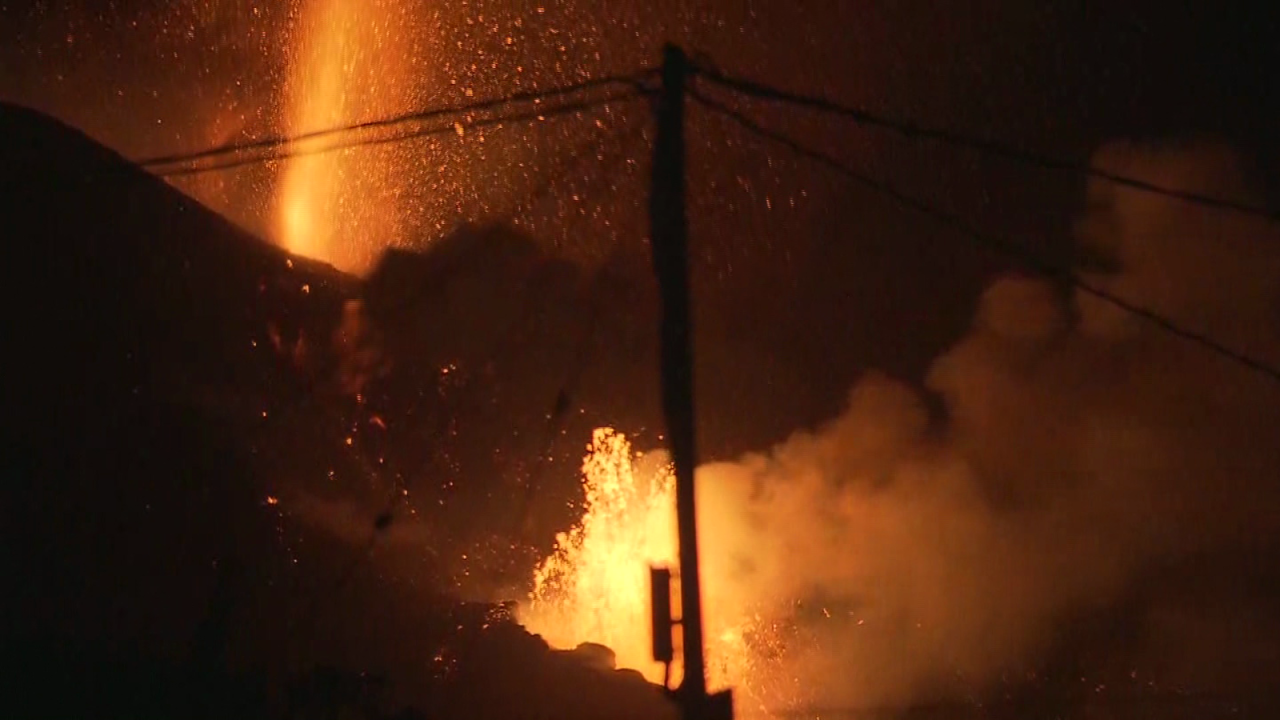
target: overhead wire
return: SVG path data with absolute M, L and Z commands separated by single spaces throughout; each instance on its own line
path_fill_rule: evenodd
M 647 68 L 625 75 L 612 75 L 540 91 L 524 91 L 470 103 L 414 111 L 387 117 L 291 135 L 277 135 L 246 141 L 228 143 L 194 152 L 153 156 L 134 161 L 138 166 L 148 169 L 179 165 L 248 152 L 269 151 L 298 144 L 365 131 L 418 123 L 449 117 L 489 112 L 517 103 L 530 102 L 537 104 L 549 99 L 567 96 L 594 89 L 615 86 L 644 90 L 644 80 L 657 71 Z M 287 153 L 282 155 L 255 156 L 250 162 L 258 162 L 309 153 Z M 188 173 L 177 171 L 156 173 L 163 176 Z M 382 142 L 392 142 L 403 138 L 397 137 L 377 139 Z M 339 149 L 345 145 L 326 147 L 319 152 Z M 212 165 L 211 170 L 235 165 Z M 546 112 L 554 112 L 566 106 L 558 106 Z M 454 124 L 449 124 L 444 130 L 454 128 Z M 597 102 L 608 102 L 603 98 Z
M 1110 171 L 1091 165 L 1037 154 L 1006 144 L 898 119 L 892 119 L 865 109 L 843 104 L 818 96 L 806 95 L 780 89 L 761 83 L 729 75 L 703 62 L 694 62 L 694 73 L 712 82 L 740 93 L 760 99 L 785 103 L 839 116 L 859 124 L 888 130 L 910 138 L 922 139 L 968 149 L 1043 169 L 1072 172 L 1100 179 L 1113 184 L 1200 205 L 1260 217 L 1280 223 L 1280 211 L 1245 203 L 1172 188 Z
M 1227 346 L 1206 334 L 1189 329 L 1157 312 L 1121 297 L 1080 278 L 1076 273 L 1034 256 L 1018 243 L 992 235 L 974 227 L 961 217 L 903 192 L 886 182 L 874 178 L 851 167 L 833 156 L 806 146 L 784 134 L 765 127 L 738 111 L 695 90 L 689 91 L 693 100 L 716 113 L 726 116 L 750 132 L 783 145 L 800 155 L 828 167 L 918 213 L 928 217 L 973 241 L 986 246 L 1038 273 L 1063 280 L 1074 288 L 1142 319 L 1161 330 L 1204 348 L 1272 380 L 1280 384 L 1280 369 L 1256 358 Z
M 314 148 L 294 148 L 279 153 L 232 159 L 218 164 L 180 168 L 155 172 L 160 177 L 192 175 L 281 160 L 328 153 L 347 148 L 395 143 L 417 138 L 465 131 L 553 117 L 580 112 L 611 103 L 620 102 L 640 97 L 643 93 L 637 89 L 623 92 L 615 92 L 605 97 L 562 104 L 552 108 L 540 108 L 488 118 L 459 121 L 443 126 L 416 129 L 388 136 L 340 141 Z

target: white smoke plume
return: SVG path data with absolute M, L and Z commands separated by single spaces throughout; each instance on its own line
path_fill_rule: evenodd
M 1156 575 L 1209 558 L 1242 559 L 1275 546 L 1280 519 L 1275 471 L 1280 457 L 1280 384 L 1081 293 L 1071 294 L 1040 280 L 1017 277 L 998 281 L 984 294 L 970 334 L 932 366 L 926 385 L 943 400 L 945 418 L 938 420 L 920 391 L 880 376 L 869 376 L 852 389 L 846 413 L 823 428 L 798 434 L 767 453 L 701 467 L 698 478 L 707 616 L 746 617 L 762 607 L 775 614 L 805 615 L 813 633 L 793 642 L 776 671 L 795 678 L 819 705 L 892 705 L 979 691 L 1042 658 L 1072 619 L 1118 604 L 1155 587 Z M 1268 221 L 1099 182 L 1089 187 L 1089 207 L 1078 228 L 1081 243 L 1118 261 L 1115 274 L 1088 275 L 1089 282 L 1259 359 L 1280 363 L 1280 232 Z M 1153 648 L 1167 681 L 1190 687 L 1230 654 L 1251 657 L 1255 670 L 1276 675 L 1275 642 L 1255 628 L 1275 627 L 1275 616 L 1190 609 L 1171 597 L 1151 605 L 1143 642 Z M 1250 202 L 1238 156 L 1223 145 L 1200 143 L 1174 148 L 1106 147 L 1094 158 L 1097 165 L 1163 186 Z M 1250 649 L 1239 642 L 1250 636 L 1268 647 Z M 1227 573 L 1222 596 L 1235 591 Z

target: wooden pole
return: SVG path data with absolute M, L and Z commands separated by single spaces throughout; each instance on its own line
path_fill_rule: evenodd
M 696 465 L 691 329 L 685 188 L 684 102 L 689 60 L 678 46 L 669 44 L 665 47 L 662 74 L 663 85 L 657 111 L 650 203 L 651 249 L 661 297 L 661 371 L 663 407 L 675 473 L 679 548 L 682 648 L 684 675 L 678 692 L 687 704 L 702 705 L 706 698 L 706 686 L 697 541 L 694 472 Z

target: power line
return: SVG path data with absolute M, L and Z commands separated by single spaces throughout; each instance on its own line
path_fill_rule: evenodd
M 200 174 L 285 159 L 323 154 L 347 148 L 395 143 L 417 138 L 457 132 L 460 127 L 463 131 L 503 125 L 510 123 L 537 120 L 589 110 L 602 105 L 634 99 L 643 95 L 641 91 L 629 90 L 593 100 L 568 103 L 551 108 L 541 108 L 501 116 L 426 128 L 420 128 L 382 137 L 341 140 L 316 148 L 294 148 L 278 153 L 232 159 L 218 164 L 189 167 L 157 172 L 158 177 L 170 177 Z
M 252 151 L 270 151 L 300 143 L 362 131 L 393 127 L 410 123 L 431 121 L 447 117 L 493 111 L 511 104 L 527 102 L 540 103 L 544 101 L 598 88 L 620 86 L 627 88 L 630 96 L 645 91 L 644 80 L 654 72 L 646 69 L 624 76 L 610 76 L 543 91 L 527 91 L 467 104 L 425 110 L 294 135 L 280 135 L 239 143 L 230 143 L 191 153 L 164 155 L 139 160 L 135 164 L 148 169 L 184 164 Z M 286 157 L 324 152 L 354 145 L 397 141 L 435 132 L 430 131 L 423 133 L 414 133 L 353 143 L 340 143 L 318 150 L 289 152 L 276 155 L 254 156 L 248 160 L 238 160 L 210 166 L 158 172 L 160 176 L 182 175 L 221 169 Z M 612 101 L 620 96 L 617 92 L 591 102 L 581 101 L 523 114 L 516 118 L 509 116 L 477 122 L 459 123 L 465 127 L 475 127 L 541 115 L 552 115 Z M 437 132 L 455 129 L 451 124 Z
M 840 104 L 822 97 L 804 95 L 783 90 L 760 83 L 728 75 L 704 65 L 697 65 L 694 72 L 713 82 L 749 96 L 797 105 L 846 118 L 860 124 L 886 129 L 911 138 L 918 138 L 965 148 L 1046 169 L 1072 172 L 1104 180 L 1114 184 L 1201 205 L 1265 218 L 1272 221 L 1280 221 L 1280 212 L 1248 204 L 1175 189 L 1101 169 L 1094 166 L 1035 154 L 998 142 L 976 138 L 945 130 L 927 127 L 906 121 L 890 119 L 860 108 Z
M 975 228 L 962 218 L 902 192 L 890 185 L 858 171 L 827 154 L 804 146 L 783 134 L 764 127 L 737 111 L 694 90 L 690 96 L 702 105 L 733 120 L 750 132 L 782 144 L 798 154 L 824 165 L 875 191 L 888 196 L 903 206 L 929 217 L 969 238 L 998 252 L 1043 275 L 1060 278 L 1075 288 L 1145 320 L 1164 331 L 1200 346 L 1280 383 L 1280 369 L 1226 346 L 1209 336 L 1183 327 L 1174 321 L 1148 308 L 1143 307 L 1087 282 L 1074 273 L 1033 256 L 1015 242 L 988 234 Z
M 553 97 L 568 95 L 590 89 L 615 85 L 640 87 L 644 79 L 654 74 L 654 69 L 644 69 L 628 75 L 613 75 L 541 91 L 524 91 L 467 104 L 411 112 L 394 116 L 294 135 L 279 135 L 238 143 L 228 143 L 192 153 L 164 155 L 139 160 L 135 163 L 144 168 L 190 162 L 220 155 L 253 150 L 262 150 L 349 132 L 398 125 L 408 122 L 430 120 L 445 116 L 487 111 L 517 102 L 538 102 Z

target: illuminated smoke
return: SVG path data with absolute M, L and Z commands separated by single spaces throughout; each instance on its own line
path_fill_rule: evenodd
M 1158 572 L 1200 559 L 1247 557 L 1277 540 L 1277 487 L 1269 480 L 1279 462 L 1280 395 L 1273 382 L 1162 331 L 1118 315 L 1085 294 L 1069 298 L 1047 282 L 1013 277 L 997 282 L 984 294 L 970 334 L 934 364 L 926 384 L 943 399 L 947 419 L 938 421 L 917 389 L 884 377 L 869 375 L 852 390 L 846 412 L 823 428 L 801 432 L 766 453 L 701 467 L 698 476 L 705 603 L 713 681 L 735 685 L 762 708 L 809 704 L 866 707 L 974 696 L 1005 676 L 1029 670 L 1059 642 L 1064 624 L 1122 602 Z M 1279 356 L 1280 238 L 1267 222 L 1108 185 L 1095 185 L 1080 232 L 1082 242 L 1112 256 L 1117 274 L 1089 276 L 1110 290 L 1273 362 Z M 557 645 L 599 640 L 617 648 L 619 662 L 655 676 L 649 657 L 645 563 L 671 560 L 670 491 L 630 465 L 625 444 L 598 434 L 584 474 L 589 500 L 581 527 L 561 538 L 559 551 L 542 566 L 522 620 Z M 1244 185 L 1234 154 L 1213 144 L 1171 150 L 1110 146 L 1097 159 L 1110 168 L 1185 190 L 1241 196 Z M 1164 658 L 1231 646 L 1240 657 L 1260 657 L 1223 633 L 1233 620 L 1198 616 L 1181 635 L 1170 619 L 1188 611 L 1167 595 L 1151 608 L 1143 640 Z M 1189 688 L 1207 675 L 1163 666 L 1165 681 Z M 768 642 L 733 644 L 748 632 Z M 717 660 L 733 668 L 716 676 Z
M 410 66 L 405 56 L 411 44 L 397 12 L 380 0 L 307 0 L 302 7 L 301 24 L 296 28 L 288 88 L 288 133 L 294 135 L 337 128 L 402 112 L 412 95 Z M 299 144 L 300 156 L 289 161 L 280 184 L 277 211 L 278 233 L 283 245 L 292 252 L 328 261 L 347 271 L 361 272 L 369 267 L 383 248 L 397 241 L 401 219 L 396 195 L 387 191 L 396 181 L 393 149 L 385 147 L 359 146 L 321 153 L 313 152 L 334 142 L 329 138 Z

